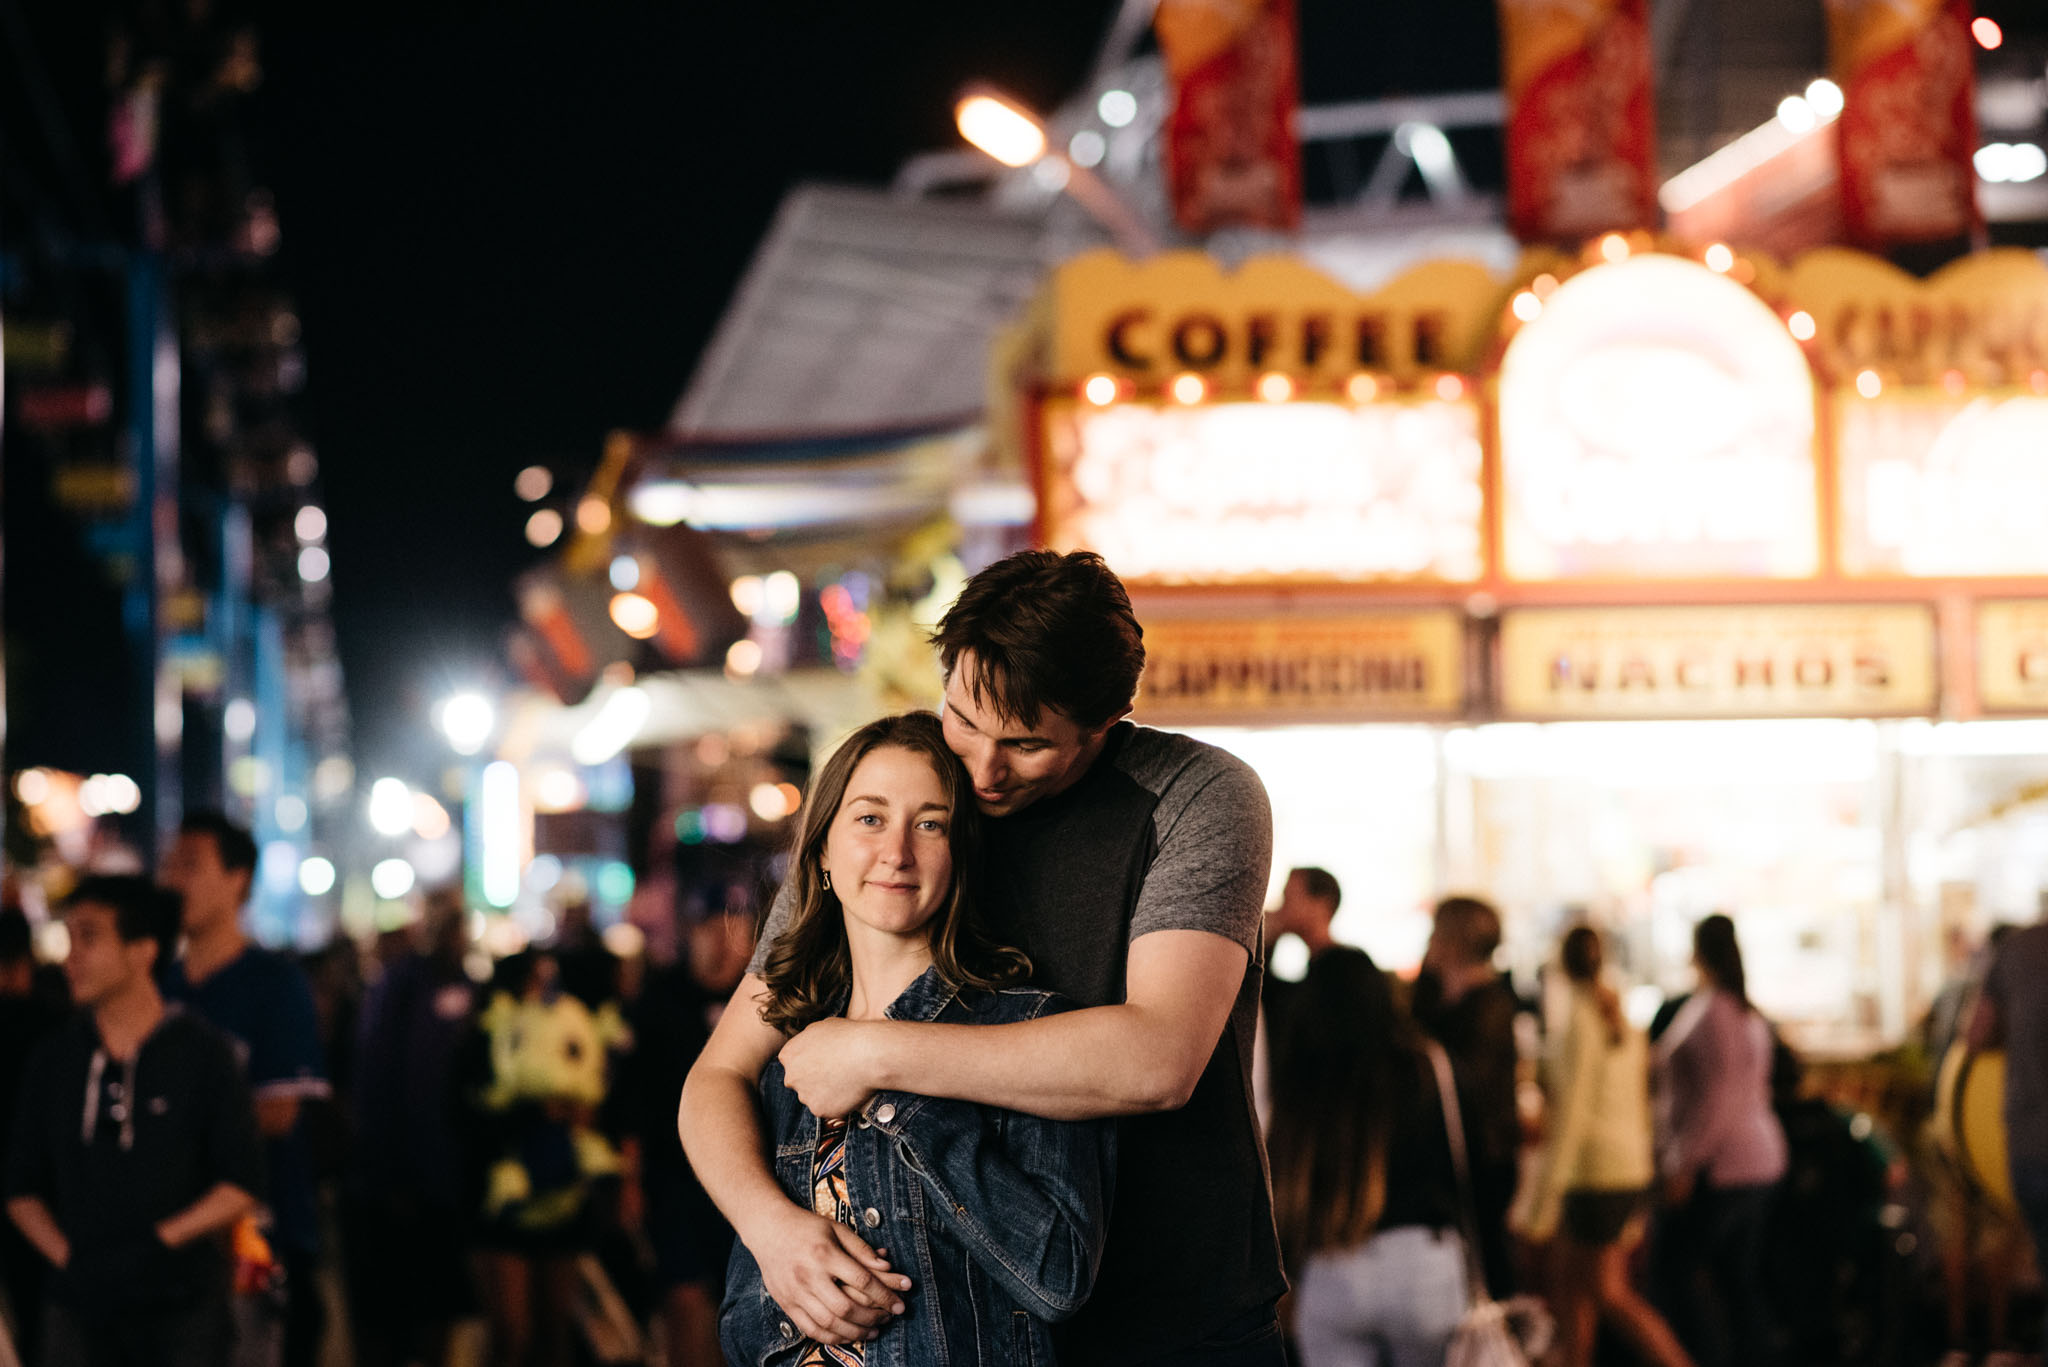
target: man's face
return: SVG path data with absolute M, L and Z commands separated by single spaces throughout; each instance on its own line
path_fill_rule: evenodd
M 1042 711 L 1036 726 L 1028 728 L 975 698 L 973 688 L 977 665 L 972 652 L 961 653 L 945 688 L 942 722 L 944 739 L 966 768 L 977 807 L 987 816 L 1003 817 L 1068 788 L 1084 774 L 1099 752 L 1112 721 L 1089 732 L 1051 707 Z
M 1276 928 L 1281 933 L 1301 933 L 1302 928 L 1312 922 L 1319 910 L 1308 892 L 1304 878 L 1299 873 L 1291 873 L 1284 883 L 1279 906 L 1273 917 Z
M 151 941 L 123 942 L 117 931 L 114 909 L 86 901 L 70 909 L 64 916 L 70 943 L 64 967 L 74 1000 L 81 1006 L 95 1007 L 151 973 L 156 952 Z
M 224 920 L 234 920 L 249 890 L 249 874 L 245 871 L 231 872 L 222 865 L 217 843 L 210 834 L 189 832 L 179 834 L 166 858 L 162 874 L 164 884 L 182 898 L 182 924 L 186 934 L 197 935 L 213 929 Z

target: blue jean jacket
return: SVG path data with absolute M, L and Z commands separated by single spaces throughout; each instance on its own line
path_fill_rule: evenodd
M 1048 1325 L 1073 1315 L 1091 1291 L 1106 1233 L 1114 1173 L 1114 1121 L 1061 1122 L 962 1101 L 885 1091 L 868 1100 L 847 1135 L 844 1169 L 858 1233 L 871 1247 L 887 1247 L 892 1265 L 914 1280 L 904 1313 L 866 1346 L 866 1367 L 1004 1367 L 1054 1362 Z M 768 1294 L 753 1255 L 734 1244 L 719 1331 L 728 1363 L 746 1367 L 795 1363 L 809 1344 Z M 1071 1009 L 1073 1004 L 1040 990 L 957 990 L 929 969 L 887 1009 L 891 1020 L 1001 1025 Z M 785 1194 L 808 1210 L 820 1125 L 784 1083 L 778 1060 L 762 1076 L 763 1116 L 775 1147 L 775 1174 Z

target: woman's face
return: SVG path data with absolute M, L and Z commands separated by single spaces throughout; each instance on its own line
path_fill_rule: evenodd
M 856 922 L 885 934 L 925 939 L 930 920 L 951 892 L 953 871 L 950 831 L 953 815 L 943 783 L 925 756 L 900 747 L 884 745 L 868 753 L 855 768 L 829 829 L 820 860 L 844 909 L 850 933 Z

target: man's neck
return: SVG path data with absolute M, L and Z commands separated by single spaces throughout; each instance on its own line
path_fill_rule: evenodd
M 103 1047 L 114 1058 L 125 1061 L 133 1058 L 142 1043 L 164 1018 L 164 1003 L 154 984 L 146 977 L 104 1000 L 93 1008 L 93 1019 Z
M 1313 924 L 1303 927 L 1299 934 L 1312 957 L 1336 946 L 1337 942 L 1331 933 L 1328 924 Z
M 1446 1005 L 1454 1004 L 1474 990 L 1485 985 L 1494 978 L 1495 972 L 1490 962 L 1446 967 L 1438 973 Z
M 186 945 L 183 960 L 187 982 L 196 983 L 213 975 L 237 958 L 249 944 L 235 917 L 228 917 L 204 932 L 190 937 Z

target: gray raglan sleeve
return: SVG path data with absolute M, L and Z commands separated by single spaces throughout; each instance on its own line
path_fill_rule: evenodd
M 1205 747 L 1203 755 L 1177 772 L 1161 795 L 1155 814 L 1158 849 L 1139 895 L 1130 928 L 1131 940 L 1158 930 L 1195 929 L 1225 936 L 1256 957 L 1261 938 L 1263 910 L 1268 888 L 1273 842 L 1271 809 L 1263 784 L 1249 766 L 1226 752 Z
M 757 943 L 748 966 L 748 972 L 758 976 L 764 971 L 769 949 L 786 930 L 794 913 L 794 879 L 783 883 L 771 904 L 767 918 L 761 928 Z

